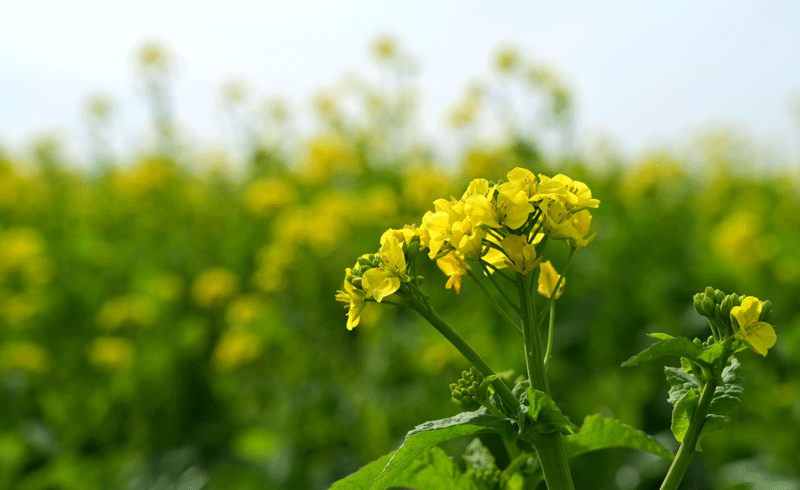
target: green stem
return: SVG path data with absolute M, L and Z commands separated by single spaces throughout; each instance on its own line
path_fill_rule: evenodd
M 661 486 L 661 490 L 677 490 L 687 469 L 693 455 L 710 407 L 717 385 L 713 376 L 708 376 L 702 390 L 701 396 L 681 445 Z M 727 364 L 728 357 L 735 338 L 731 337 L 724 341 L 722 357 L 725 361 L 723 365 Z
M 544 356 L 544 367 L 546 372 L 549 365 L 549 362 L 552 355 L 552 349 L 554 333 L 554 317 L 555 305 L 552 305 L 550 309 L 550 315 L 548 331 L 548 337 L 546 349 Z
M 526 364 L 531 387 L 550 395 L 549 383 L 546 376 L 539 332 L 533 321 L 535 319 L 530 289 L 524 275 L 517 273 L 516 277 L 523 323 Z M 557 433 L 536 435 L 531 442 L 536 450 L 547 486 L 549 490 L 574 490 L 574 486 L 562 440 L 561 434 Z
M 501 295 L 506 301 L 517 313 L 521 315 L 519 308 L 508 296 L 494 279 L 492 274 L 488 271 L 486 267 L 487 263 L 479 259 L 479 264 L 480 264 L 484 272 Z
M 437 315 L 429 305 L 426 306 L 415 297 L 411 296 L 409 299 L 410 306 L 418 312 L 461 352 L 461 354 L 485 376 L 496 375 L 489 366 L 471 346 Z M 498 377 L 492 382 L 495 390 L 505 404 L 515 413 L 519 410 L 520 403 L 501 379 Z
M 684 439 L 668 472 L 660 488 L 662 490 L 677 490 L 681 482 L 695 451 L 697 442 L 704 423 L 716 388 L 716 383 L 710 378 L 706 383 Z
M 490 294 L 486 288 L 476 275 L 470 270 L 468 270 L 468 274 L 476 283 L 479 287 L 484 293 L 501 316 L 510 327 L 522 338 L 523 334 L 521 328 L 514 322 L 497 302 Z
M 576 249 L 572 248 L 570 251 L 567 261 L 563 270 L 559 277 L 552 294 L 550 298 L 548 299 L 540 317 L 538 317 L 536 324 L 537 328 L 541 325 L 545 317 L 545 313 L 551 308 L 556 299 L 557 293 L 561 284 L 564 279 L 565 275 L 569 268 L 572 262 L 574 255 Z

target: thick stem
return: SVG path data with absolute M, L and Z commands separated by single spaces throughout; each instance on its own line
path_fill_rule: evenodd
M 706 383 L 684 439 L 662 484 L 661 490 L 677 490 L 681 482 L 695 451 L 696 445 L 708 412 L 716 387 L 716 383 L 710 378 Z
M 545 370 L 540 336 L 534 320 L 535 319 L 529 285 L 524 275 L 517 273 L 516 277 L 523 323 L 526 364 L 531 387 L 550 395 L 549 385 Z M 536 449 L 548 489 L 553 490 L 574 490 L 574 485 L 564 449 L 561 433 L 539 434 L 532 442 Z
M 484 376 L 495 375 L 494 371 L 487 364 L 474 349 L 435 313 L 432 308 L 423 304 L 416 297 L 412 296 L 409 299 L 409 304 L 419 313 L 459 350 L 465 358 L 477 368 Z M 516 413 L 520 406 L 519 402 L 502 380 L 499 377 L 494 380 L 493 385 L 497 394 L 512 411 Z

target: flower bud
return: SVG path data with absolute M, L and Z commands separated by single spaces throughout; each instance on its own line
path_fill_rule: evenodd
M 364 257 L 359 257 L 357 261 L 358 265 L 364 267 L 372 268 L 373 264 L 371 259 Z
M 714 301 L 712 298 L 713 296 L 706 295 L 703 300 L 702 303 L 704 315 L 710 318 L 713 317 L 714 311 L 714 305 L 715 307 Z
M 421 242 L 419 235 L 414 235 L 411 239 L 408 245 L 407 250 L 407 259 L 410 263 L 417 255 L 419 251 Z
M 724 292 L 718 289 L 714 291 L 714 292 L 716 303 L 720 303 L 724 300 L 725 296 Z
M 708 286 L 705 290 L 705 294 L 707 297 L 711 297 L 712 299 L 715 297 L 715 293 L 714 289 L 710 286 Z
M 705 316 L 705 313 L 703 309 L 703 302 L 704 296 L 699 293 L 694 296 L 694 307 L 697 312 L 702 316 Z
M 728 294 L 723 300 L 720 305 L 721 313 L 724 317 L 727 317 L 730 313 L 731 308 L 733 307 L 732 302 L 732 296 Z
M 362 278 L 360 277 L 356 277 L 354 276 L 350 281 L 352 285 L 358 288 L 363 288 L 362 282 Z
M 769 323 L 769 318 L 771 311 L 772 304 L 770 300 L 766 300 L 761 303 L 761 311 L 759 319 L 761 321 Z

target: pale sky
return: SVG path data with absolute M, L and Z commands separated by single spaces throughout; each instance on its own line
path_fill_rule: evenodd
M 247 81 L 255 100 L 283 98 L 295 114 L 308 112 L 312 95 L 337 83 L 347 73 L 377 76 L 370 48 L 377 37 L 389 33 L 418 61 L 422 130 L 433 141 L 445 128 L 445 115 L 464 93 L 470 81 L 487 77 L 498 46 L 513 45 L 525 56 L 549 63 L 564 76 L 576 97 L 576 142 L 584 146 L 603 133 L 629 154 L 638 154 L 655 145 L 680 145 L 708 127 L 733 126 L 760 142 L 773 145 L 797 161 L 799 126 L 789 106 L 800 90 L 800 2 L 674 0 L 670 2 L 613 1 L 591 2 L 572 1 L 546 2 L 445 0 L 441 1 L 329 1 L 253 2 L 234 0 L 213 4 L 195 1 L 140 0 L 136 2 L 69 1 L 4 1 L 0 26 L 0 146 L 20 152 L 38 135 L 57 132 L 73 142 L 83 137 L 82 114 L 87 95 L 100 92 L 110 95 L 117 105 L 116 131 L 126 138 L 124 151 L 131 151 L 147 130 L 147 112 L 135 88 L 130 58 L 146 39 L 165 40 L 181 59 L 175 90 L 175 104 L 179 120 L 201 144 L 212 144 L 223 137 L 219 114 L 219 87 L 233 78 Z

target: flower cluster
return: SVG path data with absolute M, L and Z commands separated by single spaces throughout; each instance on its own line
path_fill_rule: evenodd
M 477 261 L 488 274 L 506 267 L 525 276 L 538 270 L 542 259 L 541 254 L 548 240 L 561 240 L 573 249 L 584 247 L 594 239 L 597 234 L 590 234 L 591 215 L 588 208 L 597 208 L 600 202 L 593 198 L 587 185 L 562 174 L 550 177 L 521 168 L 515 168 L 507 174 L 507 181 L 494 183 L 482 178 L 472 180 L 459 200 L 454 197 L 434 201 L 434 210 L 426 212 L 419 227 L 408 226 L 400 230 L 388 230 L 381 238 L 381 248 L 377 254 L 368 254 L 359 258 L 355 266 L 347 269 L 344 290 L 338 293 L 337 300 L 348 303 L 348 330 L 356 326 L 367 301 L 382 302 L 385 298 L 394 296 L 395 302 L 403 300 L 402 285 L 414 281 L 408 270 L 411 259 L 422 249 L 427 249 L 427 254 L 449 278 L 446 287 L 460 293 L 462 277 L 470 273 L 471 267 L 466 261 Z M 559 275 L 547 261 L 540 282 L 540 291 L 549 297 Z M 563 291 L 563 280 L 555 296 L 560 296 Z
M 774 328 L 768 321 L 772 303 L 768 300 L 763 302 L 752 296 L 739 295 L 735 293 L 727 295 L 721 291 L 708 287 L 703 293 L 699 293 L 694 296 L 694 306 L 698 313 L 708 318 L 715 338 L 720 341 L 732 336 L 760 355 L 766 356 L 769 349 L 775 345 L 777 338 Z

